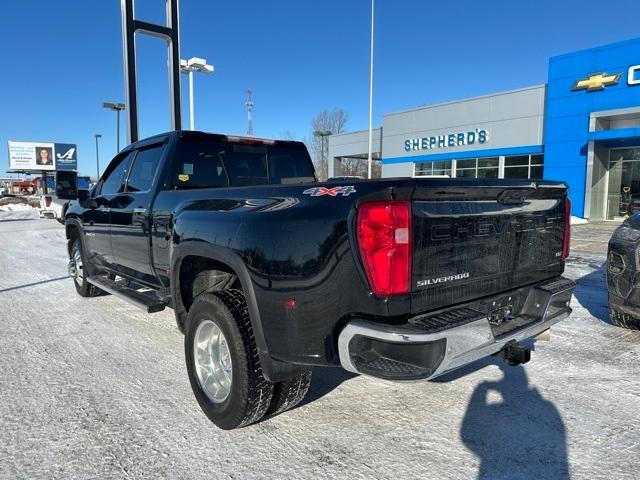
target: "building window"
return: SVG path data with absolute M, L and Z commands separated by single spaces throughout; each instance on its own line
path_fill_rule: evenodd
M 450 177 L 479 179 L 488 178 L 525 179 L 539 180 L 543 178 L 544 160 L 544 154 L 533 154 L 499 157 L 486 157 L 439 161 L 421 162 L 415 163 L 415 176 L 446 176 Z M 499 176 L 502 167 L 504 171 L 503 177 Z
M 486 158 L 478 158 L 458 160 L 456 162 L 456 178 L 498 178 L 499 174 L 499 157 L 488 157 Z
M 543 179 L 543 174 L 544 154 L 535 154 L 532 155 L 506 156 L 504 162 L 504 178 L 519 179 Z
M 420 162 L 415 164 L 415 176 L 446 176 L 451 177 L 452 171 L 452 160 L 448 160 L 444 161 Z

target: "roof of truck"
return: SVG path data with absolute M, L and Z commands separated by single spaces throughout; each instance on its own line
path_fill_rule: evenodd
M 215 140 L 225 142 L 245 143 L 249 144 L 280 145 L 285 145 L 298 148 L 306 148 L 303 142 L 292 140 L 282 140 L 249 136 L 234 135 L 200 131 L 184 130 L 176 130 L 159 134 L 139 140 L 129 145 L 122 150 L 125 151 L 143 146 L 160 142 L 165 140 L 172 136 L 178 136 L 182 138 L 200 139 Z

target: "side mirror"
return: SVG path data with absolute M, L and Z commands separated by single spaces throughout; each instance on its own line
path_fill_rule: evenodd
M 90 198 L 90 193 L 88 190 L 84 189 L 79 189 L 78 192 L 78 201 L 81 203 L 85 202 L 86 200 Z
M 70 200 L 78 199 L 77 177 L 77 173 L 72 171 L 56 171 L 56 195 L 59 199 Z

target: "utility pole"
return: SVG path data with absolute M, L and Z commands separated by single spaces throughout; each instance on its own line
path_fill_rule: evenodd
M 99 139 L 103 136 L 100 134 L 94 134 L 95 139 L 96 151 L 96 160 L 97 176 L 96 180 L 97 182 L 100 178 L 100 174 L 99 157 L 99 150 L 98 145 Z
M 374 0 L 371 0 L 371 13 L 370 46 L 370 84 L 369 107 L 369 125 L 368 148 L 368 178 L 372 179 L 372 154 L 373 132 L 373 73 L 374 51 Z
M 247 108 L 247 136 L 253 136 L 253 127 L 252 112 L 254 104 L 252 97 L 252 89 L 247 89 L 248 98 L 245 104 Z
M 321 170 L 322 168 L 321 176 L 325 177 L 324 176 L 325 164 L 325 138 L 333 134 L 331 131 L 321 131 L 317 130 L 312 133 L 321 138 Z M 327 177 L 328 175 L 328 159 L 327 161 Z
M 116 137 L 117 149 L 116 153 L 120 153 L 120 111 L 124 110 L 126 106 L 122 103 L 103 102 L 102 105 L 103 108 L 112 110 L 116 112 Z

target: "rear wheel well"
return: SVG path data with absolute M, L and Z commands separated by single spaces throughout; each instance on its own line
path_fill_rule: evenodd
M 209 293 L 222 290 L 233 289 L 242 290 L 242 286 L 235 271 L 227 265 L 212 259 L 206 257 L 194 256 L 187 256 L 181 261 L 179 274 L 180 296 L 185 311 L 188 312 L 197 296 L 203 293 Z

